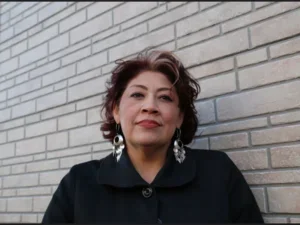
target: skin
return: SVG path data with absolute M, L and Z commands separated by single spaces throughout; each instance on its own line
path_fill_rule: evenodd
M 114 107 L 113 113 L 115 121 L 121 125 L 125 140 L 128 154 L 134 166 L 143 179 L 149 183 L 151 183 L 163 165 L 165 161 L 167 150 L 177 127 L 179 129 L 183 121 L 183 114 L 178 107 L 179 101 L 177 94 L 171 83 L 165 75 L 159 72 L 148 71 L 144 71 L 131 80 L 128 84 L 120 100 L 119 105 Z M 142 127 L 139 122 L 146 119 L 154 120 L 160 125 L 153 128 Z

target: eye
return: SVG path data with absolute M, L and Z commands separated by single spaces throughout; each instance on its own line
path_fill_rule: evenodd
M 170 99 L 172 98 L 167 95 L 164 95 L 159 98 L 162 98 L 164 100 L 171 102 L 174 100 Z
M 143 94 L 137 92 L 130 95 L 132 96 L 129 96 L 135 98 L 139 98 L 143 97 Z

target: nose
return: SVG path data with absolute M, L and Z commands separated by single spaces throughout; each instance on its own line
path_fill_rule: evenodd
M 152 113 L 151 114 L 157 113 L 159 112 L 155 99 L 151 97 L 147 97 L 149 98 L 146 98 L 142 105 L 142 112 Z

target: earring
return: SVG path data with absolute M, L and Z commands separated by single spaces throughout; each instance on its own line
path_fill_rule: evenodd
M 125 146 L 124 145 L 124 141 L 122 135 L 120 133 L 120 125 L 118 124 L 116 124 L 116 129 L 117 133 L 113 140 L 113 155 L 116 159 L 117 163 L 119 161 L 122 154 L 122 152 Z
M 173 149 L 176 161 L 179 161 L 177 162 L 182 163 L 185 159 L 185 153 L 184 146 L 181 140 L 180 141 L 181 130 L 177 128 L 176 129 L 177 138 L 174 142 L 174 147 Z

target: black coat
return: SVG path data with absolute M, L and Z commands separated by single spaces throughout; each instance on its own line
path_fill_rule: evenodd
M 150 185 L 141 178 L 134 168 L 125 150 L 118 164 L 111 154 L 104 159 L 91 161 L 73 166 L 69 172 L 61 181 L 45 213 L 42 223 L 153 223 L 253 223 L 264 223 L 254 196 L 240 171 L 224 152 L 209 150 L 193 150 L 186 147 L 186 159 L 181 165 L 174 159 L 173 151 L 169 150 L 166 163 Z

